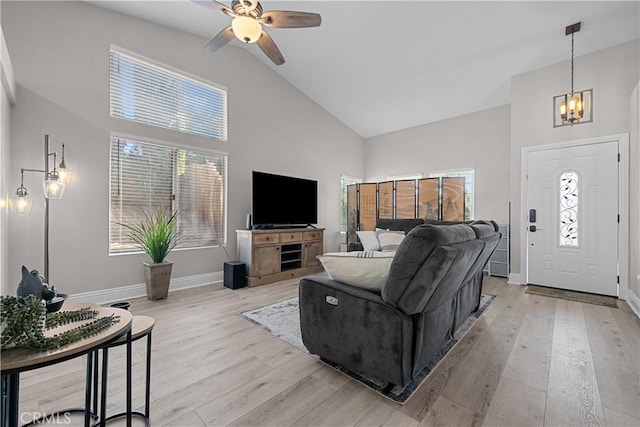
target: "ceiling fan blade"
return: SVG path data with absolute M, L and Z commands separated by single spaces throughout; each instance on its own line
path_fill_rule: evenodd
M 279 65 L 284 64 L 285 60 L 283 56 L 273 40 L 263 29 L 261 36 L 256 43 L 259 47 L 272 61 L 275 65 Z
M 269 11 L 262 14 L 261 18 L 266 26 L 278 28 L 295 28 L 316 27 L 321 25 L 321 16 L 315 13 L 288 11 Z
M 232 9 L 231 9 L 225 5 L 214 0 L 192 0 L 193 2 L 210 9 L 215 10 L 230 16 L 235 16 L 235 14 Z
M 215 37 L 211 39 L 205 47 L 206 51 L 213 52 L 221 48 L 231 41 L 235 36 L 230 25 L 219 32 Z

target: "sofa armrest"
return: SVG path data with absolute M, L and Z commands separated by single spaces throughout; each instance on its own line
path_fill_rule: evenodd
M 303 342 L 310 352 L 361 374 L 375 373 L 375 378 L 395 384 L 404 384 L 411 379 L 412 371 L 413 319 L 384 301 L 379 294 L 338 282 L 321 275 L 302 278 L 299 285 L 301 333 Z

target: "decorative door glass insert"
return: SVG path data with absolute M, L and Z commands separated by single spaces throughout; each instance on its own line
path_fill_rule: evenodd
M 560 246 L 569 247 L 578 247 L 578 207 L 579 187 L 578 174 L 573 171 L 566 171 L 560 177 Z

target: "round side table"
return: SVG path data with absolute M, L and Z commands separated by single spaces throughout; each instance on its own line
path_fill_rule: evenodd
M 145 402 L 144 413 L 136 411 L 132 411 L 131 397 L 132 393 L 131 374 L 131 354 L 127 355 L 128 364 L 127 368 L 127 379 L 126 390 L 127 408 L 125 412 L 118 413 L 107 417 L 106 412 L 107 387 L 108 369 L 108 349 L 127 344 L 127 337 L 122 337 L 110 343 L 102 348 L 103 355 L 102 362 L 102 382 L 100 413 L 100 425 L 103 425 L 112 420 L 123 417 L 127 417 L 127 425 L 131 425 L 131 417 L 134 416 L 144 419 L 147 426 L 150 426 L 149 412 L 150 400 L 151 358 L 151 341 L 152 331 L 155 324 L 155 320 L 149 316 L 139 315 L 134 315 L 132 321 L 131 342 L 138 340 L 144 337 L 147 337 L 146 361 Z M 127 352 L 131 352 L 131 346 L 127 346 Z

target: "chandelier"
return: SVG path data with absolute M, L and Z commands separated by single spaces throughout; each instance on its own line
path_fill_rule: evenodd
M 579 22 L 565 27 L 565 35 L 571 35 L 571 81 L 570 92 L 565 94 L 554 97 L 554 127 L 578 124 L 592 121 L 592 89 L 580 91 L 574 91 L 574 34 L 579 31 L 581 27 L 581 23 Z

